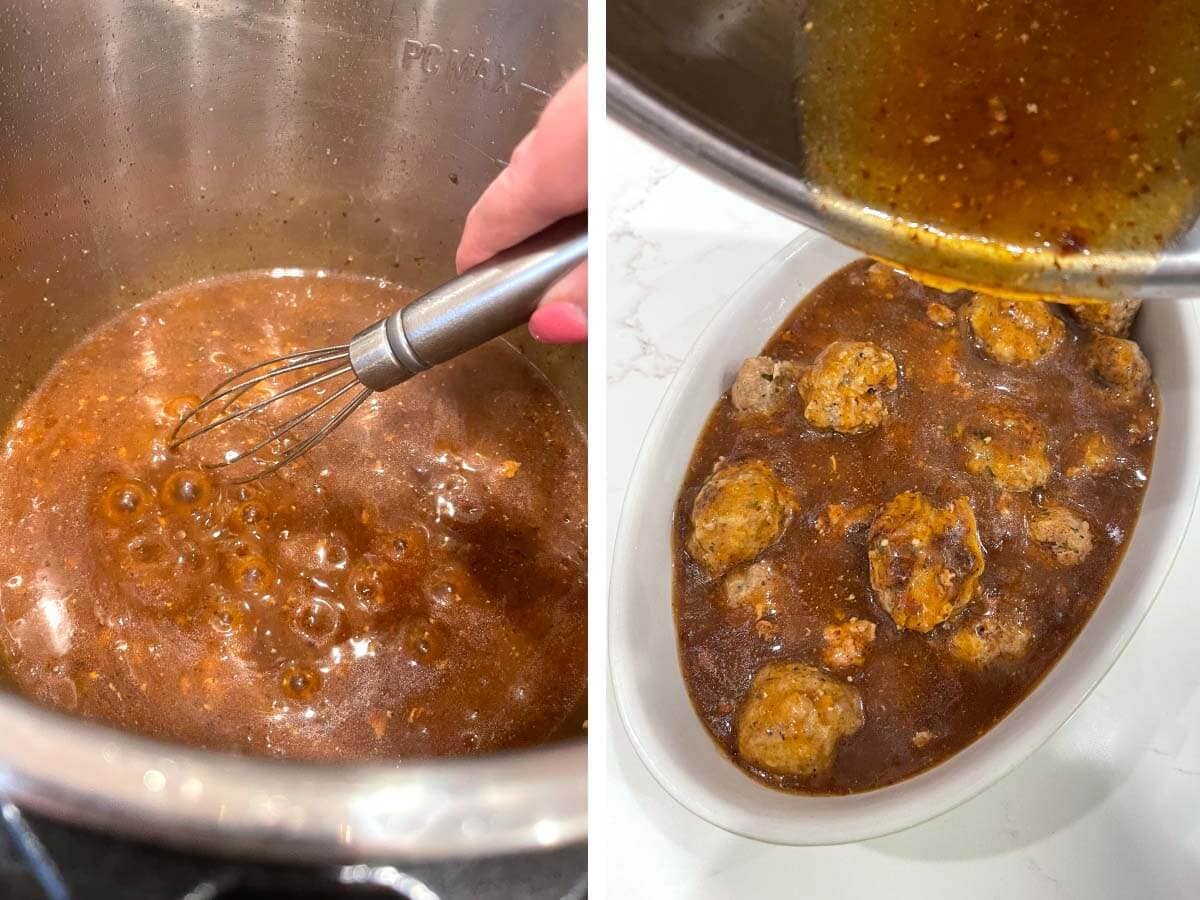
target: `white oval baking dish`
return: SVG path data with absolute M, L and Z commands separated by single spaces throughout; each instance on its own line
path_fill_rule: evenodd
M 1156 459 L 1140 519 L 1123 562 L 1107 594 L 1074 643 L 1030 695 L 991 731 L 949 760 L 904 782 L 851 796 L 800 796 L 775 791 L 746 776 L 719 751 L 694 711 L 680 670 L 672 603 L 671 514 L 696 439 L 718 397 L 727 389 L 741 360 L 758 352 L 796 304 L 826 277 L 859 255 L 826 237 L 808 233 L 778 253 L 728 301 L 698 339 L 674 379 L 644 441 L 624 503 L 613 562 L 609 611 L 610 669 L 617 708 L 638 754 L 658 782 L 686 808 L 717 826 L 758 840 L 799 845 L 843 843 L 887 834 L 932 818 L 962 803 L 1003 777 L 1051 736 L 1067 720 L 1112 666 L 1154 601 L 1180 549 L 1200 484 L 1200 396 L 1197 392 L 1200 331 L 1190 304 L 1155 301 L 1144 306 L 1136 334 L 1152 361 L 1163 404 Z

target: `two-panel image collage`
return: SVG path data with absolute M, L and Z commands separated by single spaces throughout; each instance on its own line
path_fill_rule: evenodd
M 734 898 L 1172 900 L 1200 897 L 1200 523 L 1200 204 L 1200 3 L 1184 0 L 6 0 L 0 21 L 0 900 L 730 900 Z

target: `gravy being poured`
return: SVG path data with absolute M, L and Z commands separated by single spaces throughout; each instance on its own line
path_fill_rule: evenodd
M 1200 7 L 1191 0 L 1064 0 L 1050 4 L 1024 0 L 810 0 L 802 27 L 798 96 L 807 176 L 818 185 L 945 239 L 981 241 L 1011 251 L 1035 250 L 1059 256 L 1092 250 L 1152 252 L 1195 221 L 1200 176 Z
M 122 314 L 71 349 L 22 407 L 4 436 L 0 488 L 0 637 L 8 669 L 20 690 L 46 704 L 149 734 L 215 749 L 314 759 L 354 759 L 452 755 L 531 744 L 579 729 L 586 690 L 586 448 L 583 436 L 561 399 L 533 366 L 507 344 L 496 341 L 368 401 L 351 419 L 297 463 L 259 482 L 234 486 L 191 456 L 165 448 L 173 425 L 201 392 L 246 365 L 280 354 L 339 343 L 412 297 L 414 292 L 367 279 L 251 275 L 187 285 Z

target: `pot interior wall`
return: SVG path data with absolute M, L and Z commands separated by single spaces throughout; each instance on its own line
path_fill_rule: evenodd
M 237 270 L 296 267 L 365 274 L 425 289 L 453 274 L 453 252 L 465 214 L 566 75 L 584 60 L 585 0 L 449 4 L 432 0 L 331 0 L 299 4 L 282 0 L 77 0 L 55 4 L 18 0 L 0 11 L 0 406 L 1 427 L 64 350 L 100 321 L 164 288 L 200 277 Z M 586 392 L 585 355 L 581 348 L 551 349 L 515 333 L 510 337 L 560 389 L 583 421 Z
M 797 41 L 808 0 L 610 0 L 608 7 L 608 65 L 644 91 L 751 154 L 792 172 L 802 156 L 794 87 L 797 70 Z

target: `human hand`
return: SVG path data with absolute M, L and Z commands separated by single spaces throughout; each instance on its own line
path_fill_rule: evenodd
M 533 130 L 517 145 L 507 168 L 486 189 L 468 215 L 456 257 L 457 270 L 461 273 L 565 217 L 587 209 L 587 74 L 585 65 L 552 97 Z M 530 332 L 539 340 L 555 343 L 571 343 L 587 339 L 587 265 L 586 261 L 549 289 L 530 321 Z

